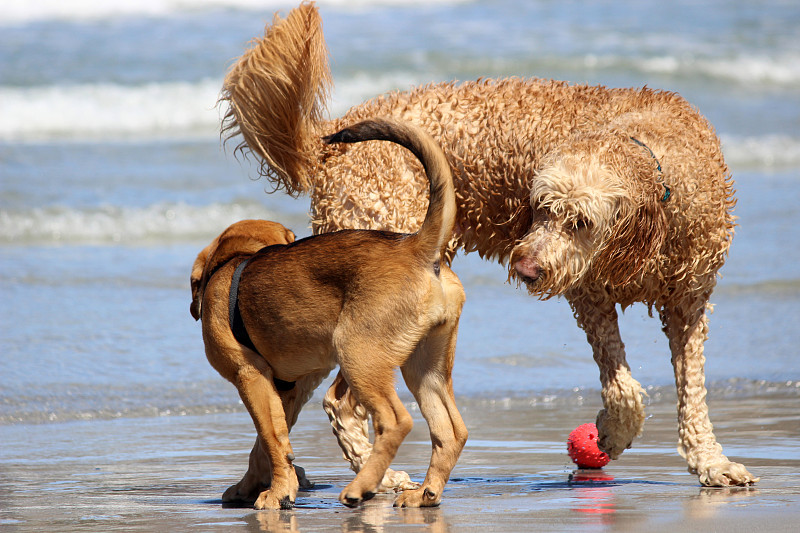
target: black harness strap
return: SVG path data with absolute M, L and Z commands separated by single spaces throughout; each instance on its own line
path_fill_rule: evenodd
M 229 324 L 235 339 L 240 343 L 256 353 L 259 353 L 251 339 L 244 324 L 238 304 L 238 295 L 241 276 L 244 270 L 249 262 L 249 258 L 242 261 L 236 268 L 232 277 L 229 296 Z M 289 382 L 273 377 L 273 381 L 278 391 L 287 391 L 292 390 L 295 386 L 295 382 Z

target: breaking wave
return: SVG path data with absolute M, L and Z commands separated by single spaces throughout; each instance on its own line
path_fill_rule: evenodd
M 141 243 L 175 241 L 213 238 L 221 229 L 239 220 L 251 218 L 272 219 L 275 215 L 256 202 L 235 203 L 194 206 L 178 203 L 162 203 L 141 208 L 110 206 L 83 208 L 70 208 L 58 206 L 36 208 L 24 211 L 0 210 L 0 243 L 14 244 L 83 243 Z

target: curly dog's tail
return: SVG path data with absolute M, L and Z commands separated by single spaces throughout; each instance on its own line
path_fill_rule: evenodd
M 441 147 L 430 135 L 417 126 L 389 118 L 378 118 L 363 121 L 324 138 L 325 143 L 353 143 L 371 140 L 383 140 L 393 142 L 410 150 L 421 162 L 430 183 L 430 199 L 425 218 L 421 227 L 414 237 L 418 242 L 420 254 L 434 261 L 440 260 L 451 237 L 455 221 L 456 205 L 454 188 L 450 165 Z
M 310 188 L 310 169 L 313 153 L 319 146 L 319 130 L 332 82 L 328 61 L 328 53 L 322 32 L 321 18 L 313 3 L 303 3 L 282 20 L 276 13 L 271 26 L 266 27 L 264 38 L 253 40 L 253 46 L 240 57 L 226 76 L 218 103 L 227 102 L 229 107 L 222 121 L 221 133 L 226 142 L 241 133 L 243 140 L 235 149 L 239 152 L 251 151 L 261 157 L 259 173 L 294 195 Z

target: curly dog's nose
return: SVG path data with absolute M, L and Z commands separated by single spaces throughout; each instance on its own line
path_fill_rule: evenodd
M 528 257 L 524 257 L 518 261 L 513 265 L 518 275 L 527 280 L 536 281 L 540 276 L 541 272 L 541 268 L 536 262 L 536 261 Z

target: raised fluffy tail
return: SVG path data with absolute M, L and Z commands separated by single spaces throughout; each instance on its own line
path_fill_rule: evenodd
M 410 150 L 421 162 L 430 183 L 430 201 L 423 224 L 414 237 L 419 241 L 421 253 L 435 261 L 442 257 L 452 234 L 456 213 L 456 204 L 451 169 L 444 153 L 438 143 L 418 126 L 388 118 L 380 118 L 363 121 L 324 138 L 326 143 L 352 143 L 371 140 L 382 140 L 394 142 Z
M 251 151 L 260 157 L 260 174 L 293 194 L 305 191 L 311 186 L 309 175 L 313 152 L 319 145 L 318 132 L 332 84 L 327 49 L 322 32 L 321 18 L 314 4 L 304 2 L 283 20 L 276 14 L 271 25 L 266 28 L 264 38 L 253 40 L 253 47 L 246 51 L 232 67 L 225 79 L 218 103 L 227 102 L 229 107 L 223 119 L 221 132 L 226 142 L 240 133 L 244 139 L 235 150 L 239 152 Z

